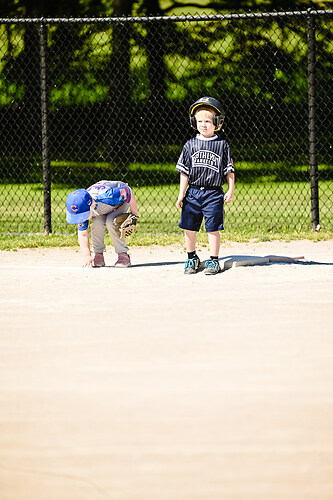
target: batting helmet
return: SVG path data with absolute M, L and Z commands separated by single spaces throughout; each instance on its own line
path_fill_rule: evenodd
M 223 108 L 219 101 L 214 98 L 210 97 L 202 97 L 190 106 L 189 111 L 190 125 L 195 129 L 197 129 L 197 125 L 196 121 L 195 114 L 200 108 L 205 107 L 211 108 L 215 114 L 213 120 L 214 126 L 216 131 L 220 130 L 223 124 L 224 118 L 224 113 Z

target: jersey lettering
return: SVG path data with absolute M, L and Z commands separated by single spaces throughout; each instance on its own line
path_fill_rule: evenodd
M 205 150 L 200 150 L 198 151 L 192 155 L 192 166 L 193 168 L 200 167 L 205 167 L 211 169 L 212 169 L 217 172 L 218 172 L 219 169 L 220 157 L 219 155 L 211 151 Z

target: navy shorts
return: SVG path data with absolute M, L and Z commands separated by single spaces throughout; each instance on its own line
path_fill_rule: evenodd
M 219 231 L 224 229 L 224 193 L 222 188 L 196 188 L 190 185 L 183 200 L 181 218 L 179 224 L 179 228 L 199 232 L 203 217 L 205 220 L 205 228 L 206 232 L 212 232 Z

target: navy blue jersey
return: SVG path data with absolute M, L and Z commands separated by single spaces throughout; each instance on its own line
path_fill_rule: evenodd
M 176 166 L 176 170 L 188 176 L 188 184 L 203 187 L 219 187 L 223 185 L 227 174 L 234 172 L 234 168 L 230 152 L 229 144 L 224 140 L 216 136 L 209 138 L 204 138 L 197 136 L 187 141 L 184 146 Z

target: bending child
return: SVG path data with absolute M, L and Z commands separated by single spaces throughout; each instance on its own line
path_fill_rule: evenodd
M 224 115 L 221 103 L 212 97 L 202 97 L 190 106 L 189 113 L 191 126 L 198 131 L 197 135 L 185 143 L 175 169 L 180 172 L 180 190 L 176 204 L 177 208 L 182 208 L 181 217 L 179 227 L 185 230 L 185 243 L 188 255 L 184 270 L 184 274 L 192 274 L 197 272 L 200 266 L 200 260 L 196 252 L 196 234 L 200 229 L 203 217 L 205 221 L 205 229 L 208 234 L 210 254 L 210 258 L 206 260 L 204 274 L 213 275 L 221 271 L 218 259 L 220 248 L 220 231 L 224 229 L 224 203 L 229 203 L 233 200 L 235 179 L 233 164 L 228 143 L 216 134 L 222 127 Z M 229 188 L 225 194 L 222 187 L 226 179 Z
M 114 267 L 129 267 L 131 263 L 125 238 L 121 238 L 121 235 L 115 224 L 115 218 L 121 214 L 125 213 L 130 209 L 132 213 L 136 216 L 138 215 L 138 211 L 136 199 L 132 190 L 126 183 L 119 181 L 114 181 L 102 180 L 85 189 L 81 189 L 71 192 L 68 196 L 66 202 L 67 211 L 66 216 L 67 222 L 71 224 L 77 224 L 78 232 L 78 239 L 83 259 L 82 267 L 101 267 L 105 266 L 104 254 L 105 246 L 104 241 L 105 227 L 107 227 L 118 258 Z M 94 257 L 92 255 L 90 250 L 89 233 L 88 224 L 90 219 L 92 245 Z M 134 216 L 134 223 L 139 218 Z

